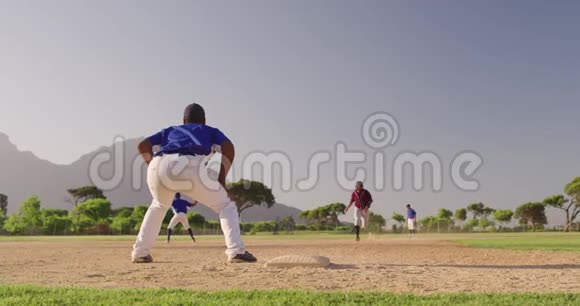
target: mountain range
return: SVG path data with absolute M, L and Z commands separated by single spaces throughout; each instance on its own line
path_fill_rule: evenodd
M 22 201 L 33 195 L 37 195 L 40 199 L 43 208 L 54 208 L 71 209 L 72 205 L 67 194 L 67 189 L 87 185 L 96 185 L 101 188 L 103 184 L 91 179 L 90 173 L 98 173 L 90 170 L 91 164 L 98 172 L 100 178 L 114 180 L 114 173 L 123 174 L 118 184 L 103 189 L 105 194 L 114 207 L 142 205 L 148 205 L 152 200 L 145 181 L 145 166 L 138 155 L 137 148 L 138 139 L 132 139 L 119 142 L 114 145 L 99 148 L 82 156 L 71 164 L 65 165 L 58 165 L 46 160 L 41 159 L 31 152 L 19 150 L 10 140 L 6 134 L 0 133 L 0 193 L 8 195 L 8 213 L 15 212 Z M 242 212 L 241 218 L 244 222 L 272 220 L 290 215 L 299 221 L 297 217 L 301 210 L 280 203 L 276 203 L 270 208 L 255 206 Z M 204 205 L 198 205 L 193 209 L 211 220 L 217 219 L 217 214 Z

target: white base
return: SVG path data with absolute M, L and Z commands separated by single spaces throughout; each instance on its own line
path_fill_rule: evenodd
M 330 259 L 326 257 L 320 256 L 314 256 L 292 255 L 287 255 L 285 256 L 277 257 L 265 263 L 265 267 L 287 268 L 298 267 L 328 267 L 330 264 Z

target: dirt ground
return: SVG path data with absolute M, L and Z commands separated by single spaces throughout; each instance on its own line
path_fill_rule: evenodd
M 417 293 L 424 294 L 450 292 L 580 292 L 580 253 L 574 252 L 518 251 L 482 249 L 474 249 L 437 239 L 373 239 L 369 236 L 358 243 L 345 239 L 309 240 L 267 240 L 255 239 L 247 243 L 248 250 L 258 257 L 259 264 L 226 265 L 222 240 L 205 240 L 202 236 L 197 244 L 182 240 L 167 244 L 159 241 L 152 253 L 156 261 L 151 264 L 134 264 L 130 262 L 131 241 L 62 241 L 0 242 L 0 284 L 34 284 L 52 286 L 73 286 L 107 288 L 133 287 L 138 288 L 182 288 L 199 290 L 238 289 L 271 289 L 275 288 L 325 290 L 363 290 Z M 329 269 L 311 268 L 274 269 L 264 267 L 264 261 L 287 254 L 320 255 L 329 257 L 333 264 Z

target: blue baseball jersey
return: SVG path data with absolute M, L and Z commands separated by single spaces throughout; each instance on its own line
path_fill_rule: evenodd
M 220 145 L 228 139 L 220 130 L 206 125 L 194 123 L 190 123 L 182 125 L 169 127 L 147 138 L 154 146 L 159 145 L 160 149 L 154 156 L 160 156 L 166 154 L 197 155 L 209 155 L 211 152 L 212 145 Z
M 173 200 L 172 205 L 173 209 L 175 213 L 187 213 L 187 210 L 190 204 L 188 201 L 181 199 L 177 199 L 177 198 Z
M 416 214 L 416 211 L 415 210 L 411 208 L 412 209 L 408 209 L 407 211 L 407 215 L 408 219 L 412 219 L 415 218 Z

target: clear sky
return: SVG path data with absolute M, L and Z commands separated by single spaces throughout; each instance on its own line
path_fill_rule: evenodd
M 296 178 L 306 174 L 308 156 L 317 150 L 331 150 L 339 140 L 350 148 L 373 152 L 360 138 L 361 121 L 372 112 L 387 111 L 398 119 L 401 129 L 400 141 L 386 153 L 429 150 L 440 155 L 445 165 L 461 150 L 475 150 L 486 161 L 476 176 L 482 186 L 478 192 L 460 192 L 446 177 L 442 192 L 413 191 L 409 184 L 403 191 L 375 191 L 376 210 L 385 214 L 402 210 L 404 203 L 413 202 L 421 213 L 433 213 L 438 206 L 456 208 L 479 199 L 495 207 L 513 207 L 558 192 L 574 177 L 580 175 L 580 119 L 580 1 L 570 1 L 282 1 L 1 1 L 0 6 L 0 131 L 6 133 L 17 146 L 56 163 L 69 164 L 83 154 L 110 143 L 115 135 L 133 138 L 151 134 L 161 128 L 179 122 L 183 107 L 194 100 L 205 106 L 209 124 L 221 128 L 237 145 L 239 158 L 253 151 L 283 151 L 291 157 Z M 302 208 L 348 199 L 348 193 L 336 186 L 331 165 L 325 166 L 319 187 L 309 192 L 276 192 L 278 201 Z

